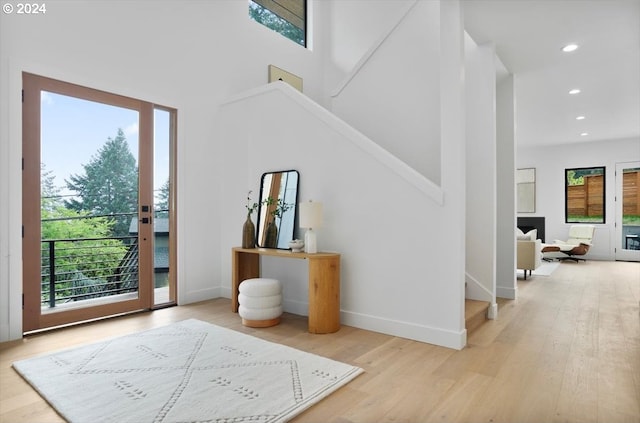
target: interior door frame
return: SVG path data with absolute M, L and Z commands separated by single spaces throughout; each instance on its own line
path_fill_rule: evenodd
M 22 130 L 23 136 L 22 208 L 23 230 L 22 250 L 23 258 L 23 332 L 26 332 L 135 311 L 152 309 L 153 300 L 153 224 L 139 225 L 138 240 L 140 248 L 138 294 L 138 298 L 91 306 L 43 313 L 41 306 L 40 246 L 41 241 L 40 188 L 41 131 L 40 124 L 41 91 L 46 91 L 139 111 L 139 188 L 138 217 L 146 216 L 141 211 L 141 205 L 153 205 L 153 104 L 139 100 L 32 74 L 23 71 L 23 84 Z M 37 266 L 33 263 L 37 255 Z
M 614 252 L 615 260 L 624 261 L 640 261 L 640 250 L 633 250 L 625 249 L 622 239 L 623 233 L 623 225 L 622 221 L 623 215 L 623 169 L 632 168 L 640 168 L 640 161 L 634 162 L 624 162 L 616 163 L 615 172 L 615 200 L 615 237 Z

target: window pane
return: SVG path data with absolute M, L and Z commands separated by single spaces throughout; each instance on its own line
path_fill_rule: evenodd
M 160 108 L 154 108 L 154 173 L 153 177 L 154 183 L 154 249 L 153 253 L 154 259 L 154 305 L 163 304 L 174 300 L 170 295 L 169 269 L 170 265 L 169 219 L 170 195 L 170 168 L 171 146 L 171 112 Z
M 640 168 L 627 168 L 623 170 L 623 221 L 622 219 L 623 225 L 631 225 L 640 226 Z
M 138 296 L 138 248 L 137 235 L 131 232 L 132 224 L 137 222 L 138 198 L 138 133 L 139 115 L 138 111 L 103 103 L 41 90 L 41 224 L 42 304 L 43 312 L 54 309 L 90 306 L 103 299 L 110 301 L 128 300 Z
M 594 167 L 590 168 L 580 168 L 566 169 L 565 174 L 565 219 L 566 223 L 605 223 L 605 167 Z
M 249 0 L 249 15 L 251 19 L 275 31 L 301 45 L 306 46 L 306 0 L 289 0 L 276 2 L 272 0 Z

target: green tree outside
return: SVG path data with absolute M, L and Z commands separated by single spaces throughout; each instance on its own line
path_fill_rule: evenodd
M 56 275 L 55 282 L 56 303 L 66 301 L 62 298 L 99 292 L 117 287 L 113 276 L 127 250 L 127 246 L 119 239 L 100 239 L 111 237 L 114 221 L 106 217 L 93 217 L 86 211 L 78 211 L 67 208 L 59 195 L 60 190 L 54 184 L 55 177 L 41 165 L 41 237 L 43 241 L 41 247 L 43 286 L 42 302 L 49 302 L 49 283 L 51 278 L 50 247 L 53 246 L 55 256 L 54 271 Z M 82 240 L 84 241 L 59 241 L 68 239 Z
M 130 222 L 133 215 L 137 210 L 138 174 L 136 160 L 130 150 L 122 129 L 118 129 L 117 137 L 109 139 L 84 167 L 84 174 L 75 174 L 70 176 L 69 180 L 65 180 L 67 188 L 78 193 L 79 199 L 65 200 L 66 208 L 80 212 L 88 212 L 93 215 L 108 216 L 114 221 L 112 236 L 123 236 L 128 235 Z
M 567 173 L 567 182 L 568 186 L 576 186 L 583 185 L 584 183 L 584 177 L 576 174 L 578 173 L 574 170 L 568 170 Z

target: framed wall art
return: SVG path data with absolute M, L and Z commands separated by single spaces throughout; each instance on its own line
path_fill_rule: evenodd
M 517 169 L 516 181 L 517 185 L 517 213 L 535 213 L 536 197 L 535 193 L 536 189 L 536 177 L 535 168 L 525 168 L 521 169 Z

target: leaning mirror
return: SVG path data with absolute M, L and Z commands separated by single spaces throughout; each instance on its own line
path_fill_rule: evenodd
M 261 180 L 260 199 L 257 222 L 257 246 L 266 248 L 289 249 L 289 243 L 294 237 L 299 174 L 295 169 L 286 171 L 268 172 L 262 175 Z

